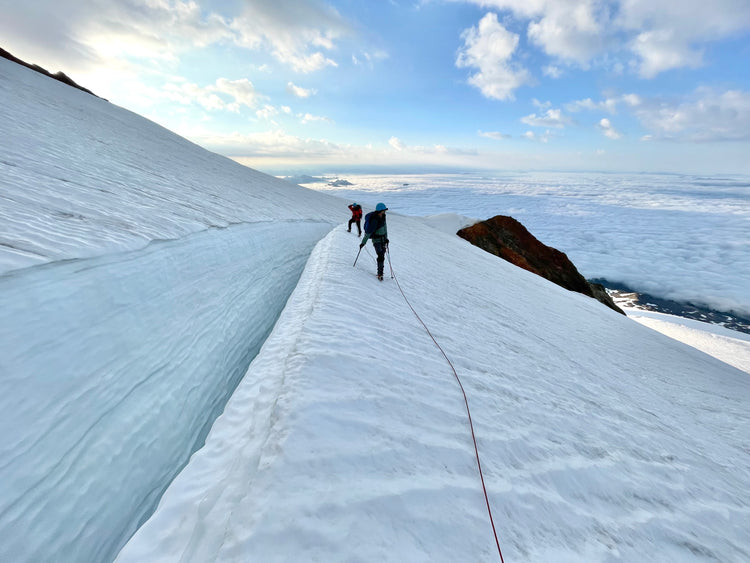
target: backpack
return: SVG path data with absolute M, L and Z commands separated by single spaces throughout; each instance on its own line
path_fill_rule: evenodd
M 364 232 L 369 235 L 373 234 L 377 227 L 376 222 L 377 224 L 377 217 L 374 216 L 378 213 L 374 211 L 368 213 L 365 217 L 364 228 Z

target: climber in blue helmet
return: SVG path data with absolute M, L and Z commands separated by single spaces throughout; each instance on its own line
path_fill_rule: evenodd
M 365 233 L 360 245 L 360 249 L 364 247 L 368 239 L 371 239 L 377 255 L 377 277 L 381 282 L 383 279 L 383 274 L 385 255 L 389 242 L 387 233 L 386 214 L 387 208 L 384 203 L 378 203 L 374 211 L 368 213 L 365 217 L 365 223 L 364 227 Z

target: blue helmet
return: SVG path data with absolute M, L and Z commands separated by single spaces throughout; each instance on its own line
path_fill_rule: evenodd
M 385 205 L 384 203 L 378 203 L 376 206 L 376 211 L 384 211 L 388 209 Z

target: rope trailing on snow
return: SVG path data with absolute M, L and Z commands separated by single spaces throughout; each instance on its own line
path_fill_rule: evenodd
M 391 277 L 395 282 L 406 303 L 444 357 L 450 367 L 462 393 L 465 405 L 475 452 L 476 460 L 486 504 L 488 514 L 501 563 L 505 562 L 502 554 L 489 500 L 484 478 L 474 429 L 467 396 L 464 387 L 458 374 L 453 364 L 445 352 L 409 301 L 393 271 L 389 250 L 386 245 L 386 252 L 391 273 Z

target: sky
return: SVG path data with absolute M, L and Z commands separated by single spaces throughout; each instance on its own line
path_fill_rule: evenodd
M 423 172 L 433 170 L 587 170 L 750 174 L 750 4 L 745 0 L 579 0 L 253 0 L 192 1 L 172 0 L 46 0 L 27 2 L 0 0 L 0 45 L 18 57 L 54 72 L 61 71 L 102 97 L 153 120 L 204 147 L 268 173 L 352 171 Z

